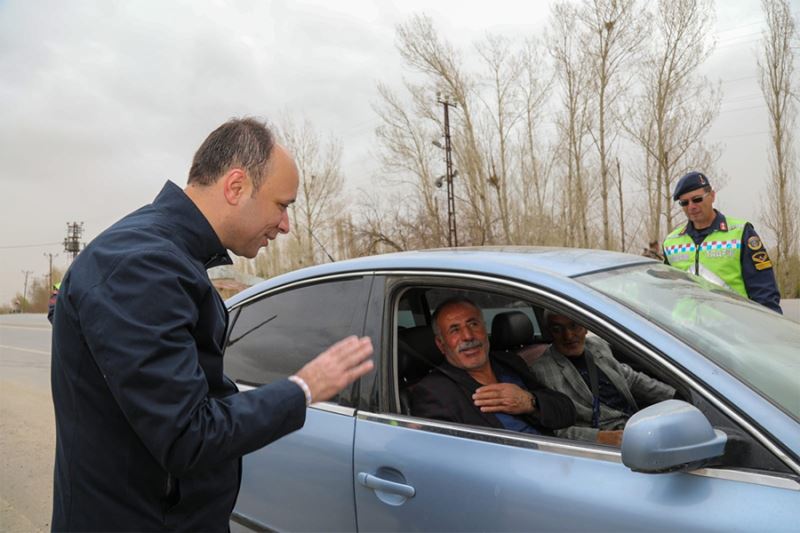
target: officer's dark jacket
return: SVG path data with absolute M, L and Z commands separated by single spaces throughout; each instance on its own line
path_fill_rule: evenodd
M 232 262 L 209 223 L 179 187 L 169 181 L 154 201 L 111 226 L 80 253 L 65 276 L 56 305 L 52 349 L 52 388 L 56 419 L 56 449 L 52 530 L 109 531 L 115 530 L 146 531 L 178 529 L 200 531 L 226 530 L 240 482 L 241 456 L 303 426 L 306 404 L 301 389 L 286 379 L 242 394 L 223 374 L 223 347 L 228 317 L 223 303 L 207 277 L 206 268 Z
M 411 389 L 411 413 L 415 416 L 502 429 L 503 425 L 493 413 L 483 413 L 474 403 L 472 396 L 481 385 L 464 370 L 444 361 L 433 370 Z M 549 430 L 569 427 L 575 423 L 576 409 L 571 399 L 562 393 L 544 388 L 519 356 L 502 352 L 491 352 L 490 361 L 497 375 L 499 364 L 514 371 L 522 379 L 526 389 L 536 397 L 537 414 L 519 416 L 542 433 L 553 434 Z

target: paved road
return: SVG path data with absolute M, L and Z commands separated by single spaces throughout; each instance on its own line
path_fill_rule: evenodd
M 0 531 L 22 532 L 37 531 L 49 531 L 52 499 L 52 474 L 55 437 L 51 394 L 49 382 L 50 358 L 50 327 L 44 315 L 1 315 L 0 320 Z

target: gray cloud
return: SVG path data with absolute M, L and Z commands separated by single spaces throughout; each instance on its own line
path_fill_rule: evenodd
M 524 35 L 539 34 L 549 13 L 547 4 L 499 0 L 490 3 L 408 0 L 401 2 L 358 0 L 327 2 L 320 0 L 183 1 L 59 0 L 0 0 L 0 188 L 0 246 L 62 241 L 67 220 L 85 221 L 87 240 L 131 210 L 151 200 L 167 177 L 182 185 L 193 152 L 210 130 L 231 116 L 254 115 L 275 119 L 284 113 L 296 118 L 308 117 L 320 131 L 336 134 L 344 143 L 344 171 L 351 189 L 367 183 L 378 170 L 373 155 L 375 117 L 371 107 L 378 80 L 397 86 L 405 73 L 395 47 L 394 27 L 414 12 L 430 13 L 446 37 L 465 49 L 488 30 Z M 719 196 L 723 207 L 741 216 L 756 217 L 757 206 L 747 185 L 738 176 L 753 177 L 756 168 L 763 183 L 766 161 L 764 136 L 723 139 L 729 144 L 722 166 L 732 175 L 729 189 Z M 60 252 L 60 245 L 47 248 L 0 249 L 0 303 L 7 303 L 22 287 L 22 269 L 44 275 L 47 264 L 42 252 Z M 755 60 L 737 45 L 720 48 L 707 64 L 708 75 L 725 79 L 754 74 Z M 763 19 L 756 0 L 721 1 L 718 27 L 724 29 Z M 728 137 L 752 129 L 750 115 L 724 113 L 710 136 Z M 725 85 L 726 94 L 757 89 Z M 63 252 L 56 265 L 66 266 Z

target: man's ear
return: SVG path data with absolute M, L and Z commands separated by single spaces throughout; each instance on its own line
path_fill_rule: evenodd
M 221 179 L 223 189 L 223 193 L 226 200 L 230 205 L 238 205 L 245 196 L 250 194 L 249 189 L 251 186 L 249 179 L 243 170 L 238 168 L 233 168 L 226 173 Z
M 435 337 L 434 335 L 435 344 L 442 354 L 445 354 L 445 348 L 444 343 L 441 338 L 437 335 Z

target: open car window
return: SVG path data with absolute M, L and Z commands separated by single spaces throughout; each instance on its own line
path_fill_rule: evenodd
M 431 325 L 432 315 L 439 304 L 452 297 L 466 297 L 476 303 L 482 310 L 492 351 L 500 350 L 513 352 L 531 366 L 551 344 L 552 339 L 544 323 L 544 310 L 559 311 L 557 304 L 549 305 L 539 297 L 529 297 L 500 290 L 476 289 L 433 284 L 429 286 L 399 286 L 393 291 L 394 313 L 392 319 L 394 351 L 392 386 L 395 403 L 391 410 L 409 416 L 415 416 L 410 407 L 414 386 L 445 359 L 434 344 Z M 587 338 L 606 342 L 616 360 L 637 372 L 641 372 L 676 389 L 675 397 L 698 407 L 715 427 L 722 429 L 731 436 L 727 454 L 719 460 L 718 466 L 785 472 L 787 468 L 761 445 L 738 428 L 735 423 L 655 361 L 634 349 L 623 339 L 616 338 L 597 324 L 587 323 L 582 316 L 572 316 L 574 320 L 587 328 Z M 532 335 L 520 338 L 506 334 L 500 335 L 495 324 L 503 321 L 503 317 L 520 313 L 531 321 Z M 569 441 L 580 446 L 598 446 L 595 442 Z M 642 399 L 637 409 L 645 408 L 652 403 Z

